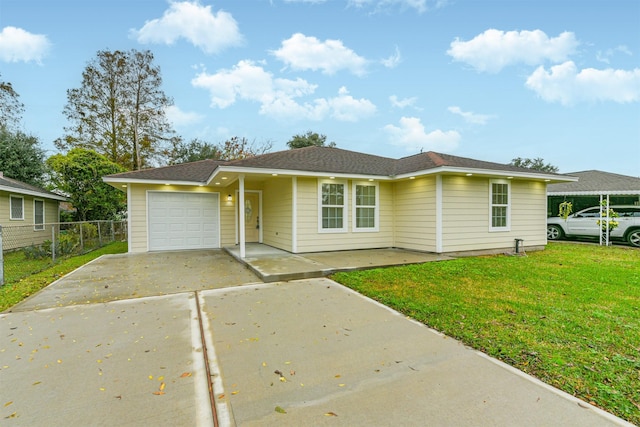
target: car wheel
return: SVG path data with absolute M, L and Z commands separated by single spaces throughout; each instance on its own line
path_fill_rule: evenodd
M 556 225 L 548 225 L 547 228 L 547 236 L 548 240 L 557 240 L 563 237 L 563 231 L 561 227 Z
M 627 241 L 633 246 L 640 247 L 640 229 L 636 229 L 631 231 L 630 231 L 627 236 Z

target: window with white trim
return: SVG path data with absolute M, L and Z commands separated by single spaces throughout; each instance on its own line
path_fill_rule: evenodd
M 34 199 L 34 231 L 40 231 L 44 230 L 45 214 L 45 204 L 43 200 Z
M 377 183 L 372 183 L 362 184 L 354 183 L 353 188 L 354 207 L 353 214 L 353 223 L 354 231 L 378 231 L 378 204 L 379 196 Z
M 10 220 L 24 220 L 24 198 L 19 196 L 15 196 L 11 195 L 10 198 Z
M 490 180 L 490 231 L 510 231 L 510 185 L 509 181 L 503 180 Z
M 347 202 L 346 183 L 342 182 L 336 182 L 332 180 L 331 182 L 319 182 L 319 231 L 324 232 L 342 232 L 347 231 L 347 218 L 346 220 Z

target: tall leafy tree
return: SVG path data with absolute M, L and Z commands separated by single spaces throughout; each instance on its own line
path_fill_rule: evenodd
M 46 163 L 50 170 L 51 185 L 59 192 L 66 195 L 76 210 L 74 219 L 79 221 L 115 219 L 116 215 L 126 209 L 125 194 L 117 189 L 103 182 L 102 177 L 106 175 L 127 171 L 124 167 L 91 150 L 80 148 L 73 148 L 66 154 L 57 154 L 48 158 Z
M 169 142 L 175 135 L 165 115 L 165 109 L 174 102 L 161 90 L 162 81 L 160 68 L 153 64 L 153 54 L 149 51 L 140 52 L 134 49 L 130 51 L 99 51 L 95 59 L 90 62 L 82 73 L 82 87 L 67 90 L 67 103 L 63 112 L 71 124 L 65 128 L 65 135 L 55 141 L 56 148 L 64 151 L 74 148 L 92 149 L 129 170 L 136 170 L 156 164 L 164 153 Z
M 24 111 L 24 105 L 20 102 L 18 93 L 13 88 L 11 83 L 0 80 L 0 128 L 12 128 L 17 127 Z
M 270 151 L 272 147 L 272 143 L 268 141 L 261 144 L 251 143 L 245 138 L 238 138 L 237 136 L 231 138 L 217 147 L 221 152 L 220 158 L 224 160 L 231 160 L 242 159 L 259 155 L 264 154 Z
M 43 178 L 45 174 L 45 155 L 44 151 L 40 146 L 37 138 L 26 134 L 20 131 L 13 132 L 6 127 L 0 125 L 0 170 L 6 176 L 32 185 L 41 186 L 43 183 Z
M 168 155 L 170 164 L 178 164 L 210 159 L 222 159 L 222 153 L 218 146 L 198 139 L 197 138 L 187 143 L 181 141 L 177 141 L 173 149 Z
M 334 142 L 326 143 L 327 136 L 316 133 L 311 131 L 307 131 L 307 133 L 303 135 L 297 134 L 293 136 L 291 140 L 287 142 L 287 146 L 291 149 L 295 149 L 300 148 L 311 146 L 322 146 L 335 147 L 336 143 Z
M 529 158 L 522 158 L 518 157 L 513 159 L 509 164 L 514 166 L 532 169 L 545 172 L 556 173 L 559 171 L 559 168 L 549 163 L 545 164 L 544 159 L 540 158 L 531 159 Z

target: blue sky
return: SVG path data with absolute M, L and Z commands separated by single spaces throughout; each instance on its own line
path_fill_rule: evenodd
M 167 113 L 177 132 L 187 141 L 196 138 L 217 144 L 235 135 L 260 144 L 269 141 L 279 151 L 293 135 L 311 131 L 323 134 L 341 148 L 397 158 L 429 150 L 507 164 L 514 157 L 544 158 L 565 173 L 595 169 L 640 177 L 640 2 L 636 0 L 492 0 L 221 0 L 177 1 L 155 0 L 0 0 L 0 80 L 11 82 L 26 107 L 22 128 L 38 137 L 49 154 L 55 154 L 54 140 L 64 134 L 66 91 L 80 86 L 82 72 L 99 50 L 151 50 L 162 73 L 164 92 L 175 101 Z

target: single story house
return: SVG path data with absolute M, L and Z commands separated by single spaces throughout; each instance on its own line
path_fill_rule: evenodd
M 6 177 L 0 171 L 0 225 L 4 229 L 3 233 L 2 248 L 6 250 L 35 245 L 51 239 L 51 229 L 46 229 L 45 223 L 57 223 L 59 219 L 59 203 L 68 200 L 61 196 L 32 185 Z
M 588 170 L 568 174 L 579 178 L 577 182 L 554 183 L 549 185 L 547 190 L 548 198 L 548 216 L 557 216 L 559 212 L 559 205 L 565 201 L 571 202 L 574 212 L 599 205 L 601 195 L 605 200 L 608 195 L 610 205 L 640 205 L 640 177 L 636 177 L 605 172 L 597 170 Z
M 270 153 L 234 161 L 208 160 L 105 176 L 104 181 L 127 192 L 130 252 L 215 248 L 239 245 L 240 256 L 245 258 L 245 243 L 258 242 L 294 253 L 395 247 L 428 252 L 443 253 L 512 251 L 517 238 L 526 249 L 542 249 L 546 243 L 547 183 L 576 181 L 573 177 L 432 152 L 426 152 L 399 159 L 388 158 L 331 147 L 316 146 Z

